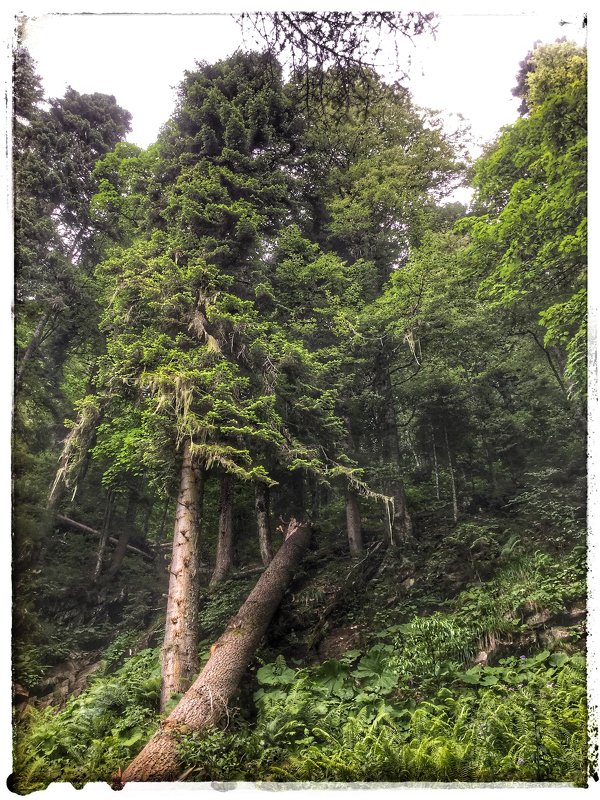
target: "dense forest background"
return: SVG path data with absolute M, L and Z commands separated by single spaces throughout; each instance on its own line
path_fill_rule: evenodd
M 47 99 L 25 46 L 14 51 L 15 370 L 13 433 L 13 616 L 14 790 L 24 794 L 56 781 L 116 780 L 149 739 L 173 750 L 167 768 L 147 773 L 150 780 L 473 781 L 563 781 L 585 786 L 594 761 L 588 762 L 585 648 L 586 550 L 586 384 L 587 94 L 585 50 L 567 41 L 537 45 L 515 68 L 520 115 L 471 165 L 462 131 L 446 132 L 438 116 L 415 106 L 405 85 L 386 83 L 357 56 L 356 41 L 344 38 L 349 58 L 296 63 L 285 72 L 269 46 L 184 73 L 175 112 L 146 151 L 126 141 L 131 116 L 109 96 L 68 90 L 62 98 Z M 189 688 L 204 664 L 211 681 L 210 727 L 188 715 Z M 255 585 L 269 615 L 247 617 L 245 600 Z M 447 200 L 459 184 L 475 188 L 470 208 Z M 229 686 L 219 651 L 230 653 L 240 677 Z M 430 18 L 406 19 L 402 35 L 418 36 Z M 296 29 L 280 18 L 272 42 Z

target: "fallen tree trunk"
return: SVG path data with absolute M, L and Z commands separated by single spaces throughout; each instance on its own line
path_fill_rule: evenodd
M 212 727 L 227 711 L 227 704 L 238 687 L 240 680 L 265 632 L 308 545 L 310 534 L 309 526 L 291 520 L 287 527 L 285 541 L 238 612 L 231 620 L 222 636 L 213 644 L 208 662 L 196 680 L 171 713 L 161 724 L 159 729 L 116 782 L 121 785 L 129 781 L 165 781 L 176 780 L 181 771 L 178 755 L 179 740 L 182 735 Z
M 93 534 L 97 536 L 101 536 L 101 532 L 84 524 L 78 522 L 62 515 L 57 515 L 56 520 L 58 523 L 74 529 L 80 531 Z M 154 555 L 136 547 L 128 544 L 126 549 L 142 556 L 147 560 L 152 561 L 156 558 Z M 118 544 L 118 539 L 114 537 L 108 537 L 107 541 L 113 544 Z

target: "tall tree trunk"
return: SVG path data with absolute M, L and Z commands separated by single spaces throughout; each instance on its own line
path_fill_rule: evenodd
M 386 366 L 385 371 L 385 392 L 386 400 L 384 420 L 389 457 L 399 476 L 393 481 L 392 492 L 394 503 L 394 512 L 392 522 L 392 539 L 391 544 L 397 545 L 412 535 L 412 521 L 408 509 L 403 484 L 400 478 L 402 458 L 396 415 L 395 403 L 392 383 L 389 371 Z
M 363 552 L 363 546 L 360 508 L 357 494 L 353 489 L 348 489 L 346 497 L 346 511 L 347 531 L 350 553 L 352 557 L 359 557 Z
M 448 439 L 447 429 L 445 425 L 444 430 L 447 453 L 448 465 L 451 484 L 453 515 L 453 521 L 456 523 L 458 519 L 458 508 L 455 477 L 452 461 L 451 452 Z
M 172 556 L 169 572 L 169 582 L 164 641 L 161 656 L 162 679 L 160 705 L 162 711 L 171 695 L 186 690 L 198 667 L 198 606 L 199 580 L 199 542 L 201 513 L 203 498 L 205 474 L 192 463 L 190 442 L 186 441 L 184 446 L 174 531 Z
M 257 482 L 255 486 L 255 506 L 258 536 L 262 563 L 266 566 L 270 563 L 273 557 L 271 538 L 271 534 L 269 508 L 269 488 L 264 482 Z
M 435 435 L 432 427 L 432 446 L 434 469 L 434 473 L 436 496 L 436 498 L 439 502 L 440 498 L 440 489 L 439 472 L 439 468 L 437 456 L 437 452 L 435 440 Z
M 36 352 L 41 344 L 46 326 L 52 315 L 52 309 L 47 309 L 39 321 L 23 354 L 16 370 L 14 382 L 14 391 L 15 397 L 20 388 L 24 375 L 25 370 L 28 363 Z
M 115 788 L 129 781 L 171 781 L 176 779 L 182 770 L 178 756 L 178 741 L 182 733 L 202 731 L 214 725 L 227 712 L 227 704 L 235 692 L 252 656 L 261 640 L 308 545 L 310 537 L 310 528 L 293 520 L 288 524 L 285 541 L 238 612 L 229 623 L 225 631 L 211 648 L 211 655 L 202 672 L 172 712 L 162 723 L 159 729 L 125 771 L 121 779 L 117 780 Z
M 135 527 L 135 520 L 137 511 L 138 497 L 136 491 L 130 490 L 128 500 L 124 521 L 112 559 L 111 564 L 107 572 L 106 579 L 110 581 L 119 571 L 126 553 L 130 537 Z
M 108 494 L 103 521 L 100 531 L 100 540 L 97 553 L 97 557 L 93 577 L 93 582 L 96 583 L 100 576 L 102 569 L 106 547 L 109 537 L 109 532 L 113 514 L 115 503 L 113 490 L 111 489 Z
M 221 480 L 219 507 L 219 520 L 215 568 L 210 581 L 211 586 L 223 581 L 232 568 L 233 562 L 233 511 L 234 489 L 234 477 L 228 473 L 223 473 Z

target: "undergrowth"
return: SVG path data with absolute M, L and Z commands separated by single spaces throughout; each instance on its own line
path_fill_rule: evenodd
M 15 728 L 13 790 L 21 794 L 43 789 L 50 783 L 56 781 L 68 781 L 79 787 L 90 781 L 105 781 L 136 754 L 158 724 L 158 709 L 160 686 L 160 672 L 157 649 L 147 649 L 132 657 L 113 675 L 96 678 L 85 692 L 69 701 L 63 710 L 58 713 L 50 707 L 41 710 L 29 707 L 24 720 Z
M 577 548 L 558 559 L 537 551 L 506 565 L 491 581 L 472 584 L 433 613 L 372 631 L 367 646 L 311 667 L 297 665 L 281 656 L 256 664 L 245 680 L 244 708 L 230 710 L 226 729 L 215 729 L 202 736 L 188 735 L 181 742 L 182 769 L 192 781 L 234 780 L 301 781 L 563 781 L 585 785 L 587 767 L 585 658 L 578 651 L 582 643 L 564 643 L 554 652 L 529 646 L 527 615 L 539 608 L 557 612 L 586 595 L 582 552 Z M 30 709 L 16 728 L 13 788 L 21 794 L 37 790 L 54 781 L 69 781 L 80 787 L 87 781 L 106 780 L 131 760 L 157 726 L 160 677 L 157 650 L 144 650 L 114 671 L 123 643 L 107 652 L 105 674 L 96 676 L 89 688 L 60 711 Z M 204 631 L 211 634 L 244 589 L 232 582 L 224 593 L 211 595 Z M 473 666 L 473 657 L 483 645 L 489 649 L 489 663 Z M 498 640 L 512 648 L 508 657 L 493 656 Z
M 531 659 L 508 658 L 496 668 L 484 667 L 477 673 L 455 670 L 440 677 L 438 689 L 420 703 L 398 691 L 401 676 L 391 670 L 393 652 L 377 647 L 352 664 L 352 655 L 340 662 L 326 662 L 315 670 L 291 670 L 282 659 L 264 666 L 256 673 L 261 686 L 255 695 L 259 714 L 255 726 L 213 731 L 207 736 L 188 736 L 181 746 L 183 766 L 191 771 L 189 780 L 346 781 L 563 781 L 586 785 L 586 716 L 585 659 L 580 655 L 542 653 Z M 385 662 L 388 670 L 378 668 Z

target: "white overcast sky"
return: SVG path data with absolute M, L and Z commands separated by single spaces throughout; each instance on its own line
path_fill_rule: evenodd
M 160 127 L 173 111 L 174 88 L 182 78 L 184 70 L 193 68 L 196 60 L 214 61 L 226 57 L 244 44 L 236 22 L 227 13 L 200 13 L 185 15 L 175 13 L 178 9 L 156 3 L 143 7 L 156 9 L 154 13 L 40 14 L 30 11 L 26 44 L 36 62 L 47 96 L 60 97 L 68 85 L 83 93 L 98 91 L 115 95 L 119 104 L 134 115 L 130 140 L 143 147 L 155 140 Z M 417 103 L 450 114 L 461 114 L 470 122 L 476 142 L 492 140 L 500 127 L 516 119 L 518 102 L 511 94 L 518 66 L 537 39 L 550 42 L 565 34 L 583 44 L 586 36 L 581 24 L 585 7 L 577 3 L 549 3 L 511 8 L 511 2 L 496 6 L 470 3 L 447 3 L 440 8 L 439 30 L 435 39 L 425 34 L 403 45 L 402 59 L 410 74 L 409 86 Z M 392 59 L 381 58 L 387 77 L 393 77 Z M 135 11 L 135 5 L 124 2 L 120 12 Z

